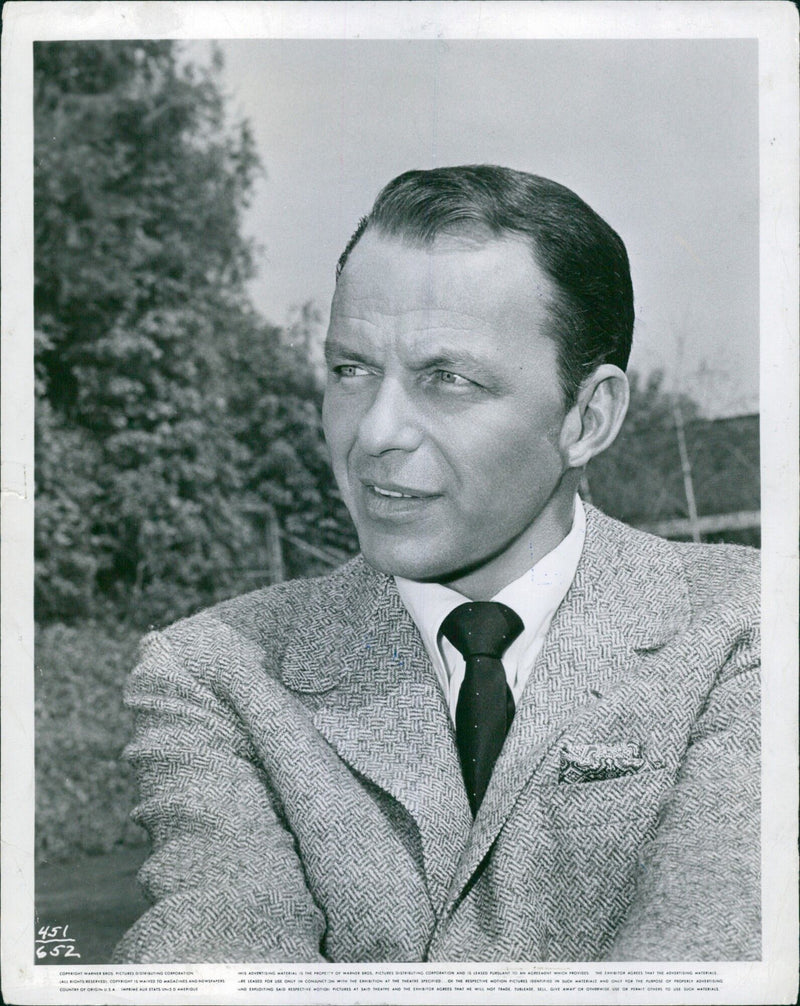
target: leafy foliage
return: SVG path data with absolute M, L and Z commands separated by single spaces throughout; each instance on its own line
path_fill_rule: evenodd
M 187 63 L 172 41 L 37 43 L 35 54 L 35 284 L 37 407 L 37 615 L 40 619 L 75 618 L 106 609 L 138 621 L 166 621 L 243 587 L 242 570 L 269 566 L 264 529 L 271 504 L 280 519 L 315 542 L 352 548 L 353 534 L 331 484 L 318 418 L 318 390 L 309 360 L 274 328 L 257 317 L 246 299 L 245 282 L 253 270 L 253 248 L 241 236 L 241 217 L 260 166 L 247 125 L 226 123 L 223 98 L 211 69 Z

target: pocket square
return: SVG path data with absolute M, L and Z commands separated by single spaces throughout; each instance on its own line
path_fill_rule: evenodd
M 641 744 L 629 741 L 609 744 L 599 743 L 594 744 L 576 743 L 565 745 L 560 752 L 559 782 L 568 783 L 602 781 L 632 774 L 638 771 L 644 763 Z

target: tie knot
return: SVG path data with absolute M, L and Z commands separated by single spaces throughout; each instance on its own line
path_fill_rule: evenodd
M 443 620 L 441 630 L 443 634 L 463 656 L 465 660 L 478 655 L 501 659 L 505 651 L 524 629 L 523 622 L 514 610 L 499 602 L 474 601 L 462 604 L 456 608 Z

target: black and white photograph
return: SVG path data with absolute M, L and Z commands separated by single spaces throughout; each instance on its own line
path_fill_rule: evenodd
M 3 209 L 3 990 L 8 1002 L 263 1002 L 791 1002 L 797 994 L 796 819 L 797 487 L 797 68 L 797 17 L 793 4 L 429 4 L 7 3 L 4 8 L 3 153 Z

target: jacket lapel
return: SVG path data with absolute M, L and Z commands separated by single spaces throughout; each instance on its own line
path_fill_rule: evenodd
M 665 645 L 685 623 L 689 614 L 688 596 L 682 566 L 659 540 L 634 532 L 587 506 L 587 530 L 585 546 L 574 581 L 551 624 L 545 645 L 527 683 L 450 889 L 450 903 L 456 900 L 488 852 L 524 788 L 576 716 L 587 713 L 602 733 L 601 699 L 611 684 L 636 671 L 642 651 L 653 652 Z
M 402 603 L 392 579 L 372 571 L 360 559 L 349 565 L 355 576 L 342 592 L 346 601 L 337 618 L 328 607 L 324 623 L 311 617 L 304 620 L 308 630 L 297 634 L 285 657 L 282 676 L 286 686 L 309 693 L 317 692 L 314 725 L 351 768 L 382 788 L 405 807 L 419 827 L 429 894 L 435 911 L 442 905 L 472 821 L 463 785 L 454 734 L 445 701 L 416 627 Z M 335 611 L 337 599 L 329 598 Z

